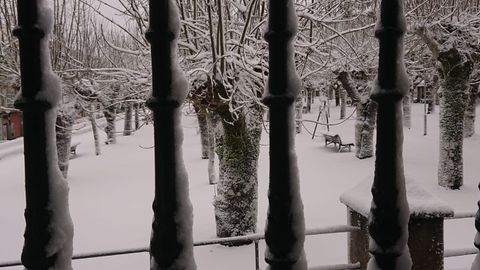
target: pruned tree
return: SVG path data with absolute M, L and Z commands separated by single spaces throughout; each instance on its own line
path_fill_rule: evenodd
M 348 72 L 342 70 L 337 77 L 343 87 L 356 107 L 355 141 L 355 154 L 357 158 L 362 159 L 372 157 L 374 154 L 374 134 L 376 118 L 376 103 L 370 99 L 370 94 L 371 88 L 368 84 L 368 77 L 365 72 L 355 72 L 355 80 L 352 80 Z
M 437 68 L 441 79 L 440 108 L 440 154 L 438 170 L 438 181 L 439 185 L 452 189 L 459 189 L 463 184 L 463 145 L 465 109 L 466 109 L 468 86 L 474 63 L 474 53 L 479 50 L 471 48 L 475 43 L 472 34 L 466 29 L 461 29 L 457 25 L 448 23 L 442 23 L 431 27 L 421 26 L 416 27 L 416 32 L 426 44 L 430 50 L 433 58 L 438 62 Z

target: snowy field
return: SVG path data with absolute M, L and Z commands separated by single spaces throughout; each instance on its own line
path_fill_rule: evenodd
M 95 156 L 91 132 L 76 135 L 73 141 L 82 143 L 77 148 L 77 157 L 71 160 L 68 180 L 70 187 L 70 207 L 75 226 L 74 254 L 142 247 L 147 247 L 149 240 L 152 214 L 151 207 L 153 196 L 153 146 L 152 125 L 147 125 L 129 137 L 119 136 L 117 145 L 102 145 L 102 155 Z M 300 170 L 302 195 L 304 204 L 307 228 L 316 228 L 346 223 L 346 207 L 339 202 L 340 194 L 366 179 L 372 179 L 374 158 L 363 160 L 355 158 L 354 151 L 338 153 L 331 147 L 325 148 L 321 136 L 313 140 L 305 129 L 296 138 L 296 146 Z M 458 191 L 448 191 L 436 185 L 436 174 L 438 159 L 438 112 L 428 116 L 428 136 L 423 136 L 423 105 L 414 104 L 412 111 L 412 128 L 405 130 L 404 154 L 405 174 L 447 203 L 457 212 L 476 212 L 476 202 L 480 197 L 477 187 L 480 177 L 479 155 L 480 135 L 464 140 L 464 187 Z M 23 241 L 24 218 L 24 188 L 23 157 L 18 150 L 20 143 L 10 142 L 0 144 L 0 262 L 19 260 Z M 191 200 L 194 208 L 194 240 L 203 240 L 215 237 L 214 213 L 212 203 L 215 189 L 207 183 L 207 161 L 200 158 L 200 144 L 196 121 L 193 116 L 186 115 L 183 120 L 184 132 L 184 157 L 189 175 Z M 254 269 L 254 250 L 252 245 L 235 248 L 230 248 L 217 245 L 194 248 L 198 269 L 211 270 L 223 269 L 236 270 Z M 346 234 L 307 236 L 305 248 L 310 266 L 343 263 L 347 262 L 347 249 Z M 107 270 L 148 269 L 149 261 L 148 254 L 138 254 L 74 261 L 74 270 Z M 474 229 L 473 218 L 458 220 L 445 221 L 445 240 L 447 249 L 473 247 Z M 264 231 L 267 206 L 268 165 L 268 136 L 264 131 L 259 164 L 259 199 L 258 232 Z M 353 128 L 354 122 L 353 118 L 340 125 L 332 126 L 330 133 L 340 134 L 344 142 L 353 142 Z M 468 269 L 474 256 L 466 256 L 455 259 L 446 259 L 446 268 L 451 270 Z M 332 108 L 330 123 L 340 122 L 338 108 Z M 316 120 L 317 110 L 310 114 L 304 115 L 304 119 Z M 327 128 L 318 126 L 317 134 L 325 133 Z M 308 129 L 313 132 L 313 124 L 305 123 Z M 265 243 L 260 244 L 262 258 Z M 480 133 L 480 126 L 477 120 L 476 130 Z M 262 269 L 266 265 L 261 257 Z M 20 267 L 11 267 L 6 269 L 23 269 Z M 352 108 L 348 108 L 347 115 L 352 112 Z M 124 124 L 119 122 L 117 130 Z

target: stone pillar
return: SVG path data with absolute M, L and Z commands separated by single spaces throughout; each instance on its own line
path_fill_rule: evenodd
M 429 269 L 442 270 L 444 249 L 443 230 L 444 218 L 453 216 L 453 210 L 447 205 L 436 197 L 429 193 L 413 181 L 407 179 L 407 185 L 406 185 L 410 211 L 410 217 L 408 225 L 408 246 L 411 256 L 413 270 L 422 270 Z M 370 181 L 364 181 L 357 186 L 341 195 L 340 201 L 347 206 L 348 224 L 360 228 L 360 230 L 349 233 L 348 240 L 348 257 L 350 263 L 360 262 L 362 270 L 367 269 L 367 264 L 370 257 L 368 251 L 369 247 L 368 220 L 371 196 L 369 191 Z

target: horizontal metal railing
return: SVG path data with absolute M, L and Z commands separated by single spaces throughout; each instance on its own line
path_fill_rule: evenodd
M 259 270 L 259 241 L 265 238 L 263 233 L 250 234 L 250 235 L 210 239 L 195 241 L 193 246 L 206 246 L 210 245 L 250 241 L 253 242 L 255 250 L 255 268 Z M 93 258 L 115 256 L 149 252 L 149 247 L 140 247 L 138 248 L 121 249 L 106 251 L 101 251 L 82 253 L 72 256 L 72 260 L 88 259 Z M 305 233 L 306 236 L 353 232 L 359 230 L 358 227 L 347 225 L 336 225 L 319 228 L 307 229 Z M 448 249 L 444 251 L 444 258 L 458 257 L 459 256 L 473 255 L 478 253 L 478 249 L 471 247 L 473 248 L 468 248 Z M 353 264 L 340 264 L 320 266 L 310 267 L 309 270 L 329 270 L 352 269 L 360 269 L 360 263 L 355 263 Z M 458 219 L 471 218 L 475 217 L 476 212 L 459 212 L 454 214 L 454 216 L 446 218 L 446 220 L 454 220 Z M 22 265 L 20 260 L 10 261 L 0 263 L 0 268 L 18 266 Z
M 351 264 L 345 264 L 329 265 L 325 266 L 309 267 L 309 270 L 340 270 L 361 269 L 361 265 L 358 261 L 357 263 Z
M 259 241 L 265 238 L 264 234 L 257 233 L 243 236 L 230 237 L 209 239 L 197 241 L 194 242 L 194 246 L 205 246 L 210 245 L 250 241 L 254 243 L 255 253 L 255 268 L 259 270 Z M 108 251 L 104 251 L 85 253 L 77 254 L 71 257 L 73 260 L 86 259 L 102 257 L 114 256 L 149 252 L 149 247 L 141 247 L 139 248 L 121 249 Z M 306 230 L 305 235 L 309 236 L 312 235 L 316 235 L 340 233 L 352 232 L 360 229 L 357 227 L 346 225 L 337 225 L 335 226 L 331 226 L 319 228 L 309 229 Z M 357 263 L 355 264 L 342 264 L 321 266 L 310 268 L 312 270 L 327 270 L 346 269 L 359 269 L 361 264 Z M 22 265 L 20 260 L 14 261 L 0 263 L 0 268 L 18 266 Z
M 468 247 L 470 248 L 466 248 L 448 249 L 444 250 L 444 258 L 448 258 L 455 257 L 471 255 L 477 254 L 479 251 L 478 249 L 473 247 Z M 445 218 L 447 220 L 455 220 L 469 218 L 474 218 L 476 214 L 476 212 L 455 212 L 453 216 Z

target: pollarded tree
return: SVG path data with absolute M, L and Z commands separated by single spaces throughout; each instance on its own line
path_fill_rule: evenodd
M 362 159 L 372 157 L 374 153 L 374 134 L 376 119 L 376 111 L 377 107 L 375 102 L 370 99 L 370 94 L 371 88 L 368 84 L 369 79 L 364 71 L 354 71 L 354 80 L 352 80 L 348 72 L 343 71 L 338 74 L 338 79 L 352 101 L 352 103 L 356 105 L 356 115 L 357 113 L 355 128 L 355 154 L 357 158 Z
M 187 49 L 186 63 L 190 68 L 190 75 L 196 80 L 190 94 L 190 100 L 202 110 L 207 112 L 207 122 L 214 128 L 215 148 L 219 161 L 219 175 L 217 193 L 214 200 L 217 235 L 223 237 L 242 235 L 255 232 L 257 221 L 257 172 L 263 112 L 264 108 L 260 100 L 264 88 L 266 64 L 266 44 L 260 39 L 258 25 L 265 16 L 264 1 L 250 1 L 247 6 L 235 5 L 230 2 L 211 0 L 206 4 L 197 1 L 194 6 L 180 5 L 181 15 L 186 23 L 180 38 L 198 52 L 193 54 Z
M 477 43 L 467 29 L 461 29 L 456 24 L 443 23 L 429 28 L 422 26 L 416 28 L 416 32 L 427 45 L 431 52 L 433 57 L 438 63 L 438 70 L 441 79 L 440 102 L 440 153 L 438 171 L 438 181 L 439 185 L 452 189 L 459 189 L 463 184 L 463 143 L 464 121 L 468 87 L 471 74 L 473 70 L 473 52 L 476 50 L 470 46 Z

